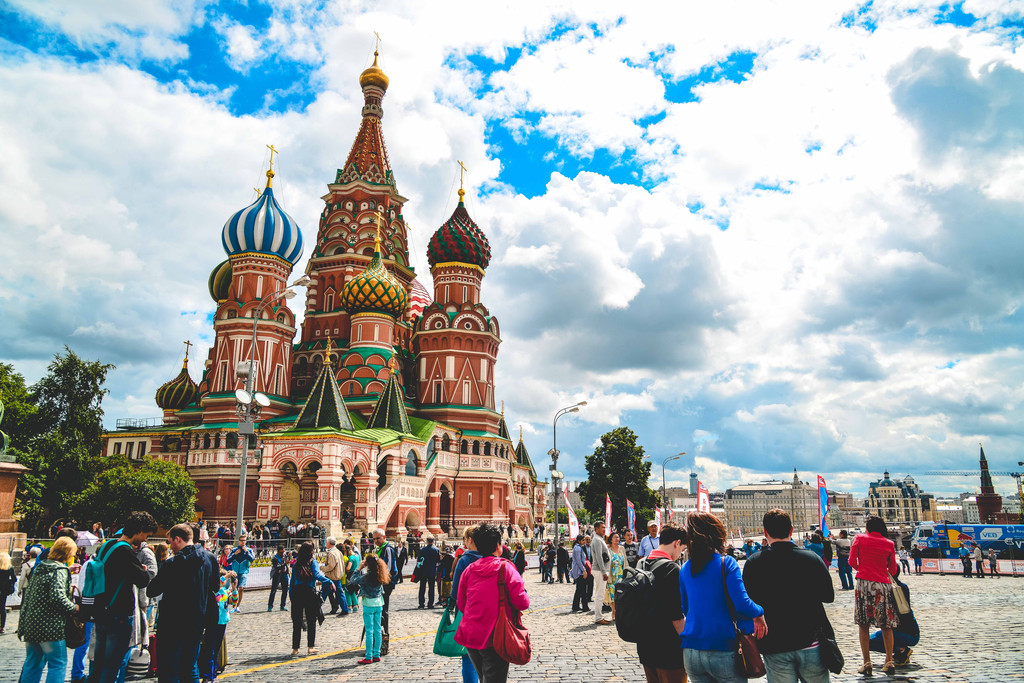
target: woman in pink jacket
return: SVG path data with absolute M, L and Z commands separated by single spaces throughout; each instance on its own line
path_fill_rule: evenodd
M 501 558 L 501 533 L 498 527 L 490 523 L 482 523 L 473 534 L 474 545 L 482 557 L 466 568 L 460 578 L 456 599 L 457 606 L 463 617 L 455 635 L 455 641 L 467 648 L 467 653 L 475 668 L 481 683 L 503 683 L 507 680 L 509 664 L 498 655 L 492 645 L 493 634 L 497 620 L 499 607 L 499 572 L 501 572 L 508 592 L 507 601 L 512 608 L 522 611 L 529 607 L 529 600 L 522 577 L 511 562 Z
M 894 543 L 888 537 L 885 522 L 880 517 L 872 516 L 867 519 L 865 527 L 868 533 L 856 536 L 851 547 L 849 561 L 850 566 L 857 571 L 855 579 L 855 622 L 859 627 L 863 663 L 857 673 L 870 675 L 872 671 L 870 655 L 870 626 L 881 628 L 886 655 L 883 671 L 890 676 L 896 672 L 893 657 L 893 638 L 892 629 L 900 623 L 889 577 L 898 573 Z

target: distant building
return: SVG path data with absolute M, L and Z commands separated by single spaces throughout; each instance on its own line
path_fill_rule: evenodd
M 936 502 L 932 494 L 923 493 L 912 477 L 908 475 L 902 480 L 891 480 L 889 472 L 885 471 L 882 479 L 870 484 L 866 505 L 868 514 L 881 517 L 887 522 L 912 524 L 922 521 L 934 521 Z
M 936 521 L 944 521 L 950 524 L 961 524 L 965 523 L 963 513 L 962 506 L 948 502 L 944 502 L 936 505 Z
M 689 494 L 695 497 L 698 492 L 698 475 L 695 473 L 691 473 L 689 476 Z
M 743 535 L 758 535 L 762 533 L 763 516 L 769 510 L 775 508 L 783 509 L 790 514 L 795 530 L 805 531 L 818 522 L 818 491 L 816 486 L 800 481 L 795 468 L 792 481 L 787 482 L 775 480 L 737 486 L 727 490 L 724 496 L 724 511 L 731 530 L 742 530 Z

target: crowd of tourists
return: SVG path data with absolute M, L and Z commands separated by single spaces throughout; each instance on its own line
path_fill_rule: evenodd
M 827 681 L 840 655 L 823 605 L 835 600 L 826 546 L 838 556 L 842 587 L 855 590 L 853 620 L 859 632 L 862 660 L 857 673 L 872 674 L 871 652 L 885 653 L 881 671 L 889 674 L 908 662 L 919 637 L 908 588 L 898 577 L 910 567 L 900 558 L 881 518 L 868 518 L 865 535 L 813 538 L 803 548 L 794 543 L 792 523 L 786 511 L 772 510 L 763 517 L 763 542 L 745 541 L 742 570 L 727 544 L 725 527 L 713 514 L 691 513 L 685 523 L 651 524 L 641 540 L 596 523 L 572 541 L 570 550 L 559 543 L 542 543 L 537 550 L 542 583 L 574 582 L 572 612 L 588 613 L 596 625 L 616 624 L 620 636 L 634 643 L 647 681 L 740 681 L 748 677 L 737 669 L 737 632 L 751 636 L 746 650 L 758 649 L 769 681 Z M 72 681 L 123 682 L 126 673 L 155 668 L 161 680 L 214 681 L 225 666 L 225 636 L 232 615 L 241 611 L 255 552 L 245 528 L 231 543 L 200 525 L 178 524 L 153 546 L 148 541 L 158 528 L 150 514 L 136 511 L 115 530 L 99 529 L 103 538 L 94 555 L 82 558 L 74 527 L 58 528 L 52 547 L 31 546 L 17 576 L 6 553 L 0 553 L 0 597 L 22 593 L 18 633 L 27 647 L 20 683 L 63 681 L 70 656 Z M 341 541 L 326 536 L 322 553 L 312 538 L 292 550 L 279 542 L 270 559 L 269 611 L 291 604 L 292 656 L 298 655 L 305 632 L 306 654 L 317 655 L 317 631 L 328 617 L 362 612 L 366 646 L 359 665 L 373 665 L 389 653 L 389 601 L 407 562 L 413 562 L 419 609 L 445 608 L 434 651 L 461 657 L 464 683 L 505 681 L 510 666 L 529 660 L 528 638 L 519 616 L 531 604 L 524 579 L 528 555 L 517 528 L 484 523 L 465 529 L 461 544 L 436 546 L 433 537 L 412 538 L 407 545 L 388 542 L 383 529 Z M 844 577 L 844 565 L 857 577 Z

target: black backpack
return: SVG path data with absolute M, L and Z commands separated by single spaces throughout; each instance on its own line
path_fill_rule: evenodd
M 654 588 L 655 570 L 671 560 L 663 559 L 656 560 L 648 566 L 648 562 L 645 558 L 639 562 L 636 568 L 625 566 L 621 580 L 615 586 L 616 627 L 619 637 L 624 641 L 638 643 L 645 639 L 650 633 L 652 626 L 656 625 L 658 606 Z

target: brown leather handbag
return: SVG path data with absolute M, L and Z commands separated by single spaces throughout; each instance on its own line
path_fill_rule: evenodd
M 503 660 L 516 665 L 523 665 L 529 662 L 532 656 L 532 650 L 529 632 L 523 624 L 520 612 L 512 607 L 509 602 L 508 591 L 504 576 L 509 567 L 515 567 L 510 562 L 504 561 L 498 571 L 498 582 L 499 606 L 497 619 L 492 639 L 492 644 L 496 652 Z
M 734 605 L 728 591 L 726 580 L 726 573 L 724 563 L 724 556 L 722 556 L 721 568 L 722 572 L 722 584 L 735 632 L 736 663 L 737 673 L 741 676 L 748 679 L 759 678 L 766 675 L 766 669 L 754 635 L 746 634 L 741 631 L 737 624 L 737 617 Z

